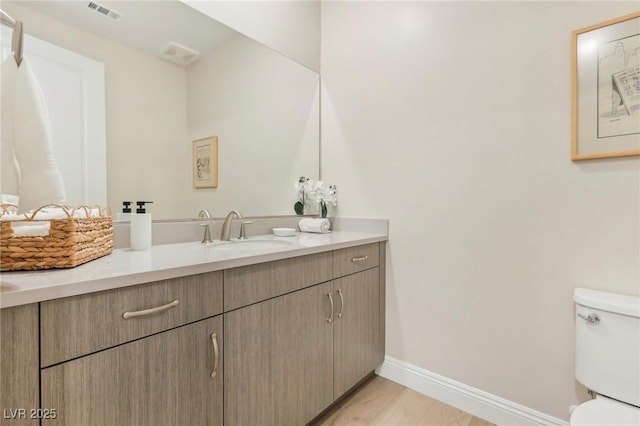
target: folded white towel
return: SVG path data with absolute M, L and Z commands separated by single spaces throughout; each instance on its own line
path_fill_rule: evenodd
M 41 236 L 45 236 L 49 235 L 50 226 L 50 222 L 23 222 L 19 223 L 13 223 L 12 228 L 14 237 L 25 237 L 27 236 L 32 237 Z
M 41 209 L 33 216 L 30 212 L 28 215 L 34 219 L 42 220 L 61 219 L 65 219 L 71 215 L 71 210 L 61 208 L 51 207 Z M 75 218 L 100 217 L 100 210 L 96 208 L 92 209 L 87 209 L 79 208 L 74 210 L 72 216 Z
M 28 217 L 23 214 L 8 213 L 0 216 L 0 220 L 5 221 L 22 221 L 28 219 L 26 218 Z
M 32 212 L 26 213 L 33 219 L 43 220 L 60 219 L 65 219 L 69 217 L 69 215 L 63 208 L 53 208 L 44 208 L 39 210 L 34 215 Z
M 330 221 L 326 218 L 304 218 L 299 221 L 299 227 L 302 232 L 321 233 L 330 233 Z
M 28 219 L 46 221 L 44 220 L 61 219 L 65 219 L 71 216 L 75 218 L 82 218 L 101 217 L 102 211 L 98 208 L 86 208 L 66 209 L 59 207 L 49 207 L 38 209 L 35 214 L 31 211 L 24 214 L 8 213 L 0 215 L 0 221 L 24 221 Z
M 76 218 L 98 217 L 101 215 L 101 211 L 97 208 L 92 208 L 94 209 L 87 209 L 85 212 L 85 209 L 76 209 L 73 215 Z

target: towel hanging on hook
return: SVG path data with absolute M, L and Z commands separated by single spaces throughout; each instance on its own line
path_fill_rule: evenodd
M 12 41 L 12 52 L 18 66 L 21 64 L 23 55 L 23 22 L 14 20 L 10 15 L 0 9 L 0 14 L 1 22 L 13 28 Z

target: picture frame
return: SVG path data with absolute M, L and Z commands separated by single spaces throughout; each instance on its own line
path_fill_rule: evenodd
M 195 189 L 208 188 L 218 188 L 218 136 L 211 136 L 205 138 L 194 140 L 192 144 L 192 166 L 193 186 Z
M 576 30 L 572 32 L 572 93 L 572 126 L 571 157 L 573 161 L 617 157 L 640 156 L 640 11 L 630 14 Z

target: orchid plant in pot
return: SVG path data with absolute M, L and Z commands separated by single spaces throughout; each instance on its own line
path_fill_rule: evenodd
M 337 206 L 337 189 L 336 185 L 325 186 L 322 181 L 314 181 L 305 177 L 302 177 L 296 182 L 295 187 L 297 191 L 297 200 L 294 205 L 294 209 L 297 215 L 302 215 L 312 207 L 314 203 L 317 203 L 320 216 L 324 218 L 327 217 L 328 210 L 328 206 Z

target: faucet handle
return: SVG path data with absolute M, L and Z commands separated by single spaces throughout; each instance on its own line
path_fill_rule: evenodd
M 200 242 L 205 243 L 210 243 L 214 241 L 211 238 L 209 224 L 204 223 L 206 224 L 201 224 L 200 227 L 206 228 L 204 229 L 204 233 L 203 240 Z
M 242 240 L 247 239 L 246 230 L 245 225 L 251 224 L 254 222 L 252 221 L 245 221 L 241 222 L 241 223 L 239 239 Z

